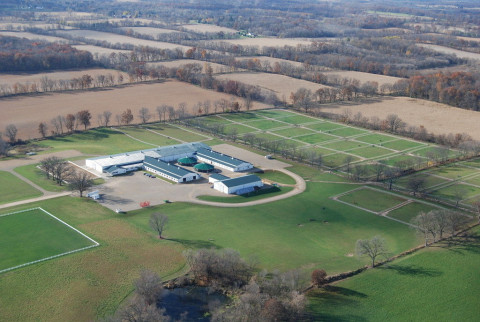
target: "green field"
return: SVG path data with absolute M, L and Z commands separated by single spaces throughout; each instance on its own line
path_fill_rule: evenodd
M 263 173 L 254 173 L 262 179 L 265 179 L 273 181 L 277 183 L 284 184 L 296 184 L 295 179 L 284 173 L 280 171 L 276 171 L 268 170 Z
M 287 125 L 284 123 L 279 122 L 272 120 L 268 120 L 264 119 L 266 120 L 250 121 L 249 120 L 248 125 L 252 126 L 261 130 L 268 130 L 281 127 L 285 127 Z
M 476 196 L 480 196 L 480 188 L 465 184 L 459 183 L 442 188 L 431 192 L 432 195 L 441 198 L 450 200 L 456 203 L 457 195 L 460 194 L 461 200 L 471 198 Z
M 368 133 L 368 131 L 356 128 L 350 127 L 345 127 L 343 128 L 335 129 L 330 132 L 332 134 L 337 136 L 348 137 L 361 134 Z
M 228 124 L 225 128 L 224 130 L 226 134 L 231 134 L 235 128 L 236 132 L 237 130 L 237 134 L 241 134 L 248 133 L 256 131 L 255 129 L 250 128 L 250 127 L 239 124 Z
M 327 155 L 323 157 L 323 161 L 326 166 L 334 168 L 339 167 L 345 164 L 345 161 L 348 156 L 347 154 L 341 153 L 336 153 L 328 155 Z M 359 159 L 360 158 L 353 157 L 353 161 L 358 161 Z
M 480 240 L 479 231 L 477 228 L 471 237 L 457 237 L 451 242 L 445 242 L 437 246 L 429 248 L 381 267 L 371 270 L 322 290 L 311 292 L 309 306 L 314 320 L 325 321 L 477 321 L 480 314 L 480 307 L 477 300 L 480 295 L 480 280 L 477 276 L 480 263 Z
M 376 146 L 369 146 L 365 147 L 359 148 L 352 150 L 348 152 L 359 156 L 365 158 L 374 158 L 383 156 L 394 153 L 393 151 L 389 150 Z
M 480 174 L 480 170 L 468 167 L 466 167 L 459 165 L 454 165 L 450 166 L 444 166 L 433 169 L 428 171 L 428 173 L 455 180 L 461 179 L 463 177 L 475 174 Z
M 296 115 L 294 116 L 284 117 L 278 120 L 291 124 L 301 124 L 306 123 L 315 122 L 317 119 L 300 115 Z
M 286 193 L 294 189 L 291 187 L 273 187 L 271 188 L 262 189 L 257 191 L 242 195 L 236 196 L 217 196 L 205 195 L 196 197 L 200 200 L 215 202 L 230 203 L 241 203 L 254 201 L 272 197 Z
M 305 126 L 308 128 L 318 131 L 331 131 L 335 129 L 346 128 L 346 127 L 340 124 L 326 121 L 321 123 L 309 124 Z
M 28 211 L 6 215 L 0 212 L 0 248 L 2 251 L 0 254 L 0 270 L 11 268 L 20 265 L 52 256 L 94 245 L 93 242 L 59 221 L 39 209 L 35 209 Z
M 432 210 L 439 209 L 433 205 L 426 204 L 419 202 L 413 202 L 408 204 L 394 210 L 388 213 L 387 216 L 393 218 L 404 221 L 404 222 L 408 223 L 421 212 L 428 212 Z
M 320 133 L 316 133 L 318 134 L 312 134 L 301 136 L 295 137 L 296 140 L 299 140 L 306 143 L 313 144 L 319 143 L 327 141 L 335 140 L 337 138 L 336 137 L 326 134 Z
M 222 117 L 231 120 L 238 122 L 248 121 L 249 122 L 255 120 L 260 119 L 260 118 L 257 114 L 248 112 L 243 112 L 241 113 L 231 113 L 223 114 Z
M 322 146 L 330 148 L 341 151 L 345 151 L 361 147 L 365 147 L 368 145 L 367 144 L 359 142 L 347 140 L 344 140 L 340 141 L 336 141 L 331 143 L 323 144 Z
M 434 186 L 447 183 L 449 181 L 448 180 L 435 176 L 430 175 L 426 172 L 420 172 L 422 173 L 417 173 L 399 178 L 395 183 L 395 185 L 399 186 L 405 189 L 407 189 L 407 185 L 409 180 L 412 178 L 423 178 L 425 181 L 425 189 L 428 189 Z
M 397 140 L 381 144 L 383 147 L 399 151 L 403 151 L 409 149 L 422 146 L 426 144 L 422 143 L 412 141 L 404 140 L 403 140 L 399 139 L 401 140 Z
M 301 128 L 292 127 L 285 129 L 272 131 L 272 133 L 287 137 L 293 137 L 298 136 L 311 134 L 315 134 L 314 132 L 307 129 Z
M 27 183 L 18 178 L 14 175 L 8 172 L 0 171 L 0 204 L 3 204 L 12 202 L 41 196 L 42 193 Z
M 360 207 L 376 212 L 380 212 L 388 209 L 393 207 L 406 201 L 406 199 L 402 197 L 388 193 L 383 193 L 379 191 L 366 188 L 355 190 L 338 198 L 340 200 L 348 203 L 352 205 Z
M 145 128 L 150 129 L 161 134 L 168 136 L 174 139 L 189 142 L 193 142 L 200 141 L 208 139 L 206 136 L 188 131 L 182 129 L 171 125 L 160 123 L 161 124 L 149 124 L 144 126 Z
M 129 135 L 138 140 L 148 143 L 153 147 L 158 146 L 172 145 L 181 143 L 180 141 L 161 135 L 160 135 L 141 127 L 120 127 L 119 130 Z
M 367 143 L 374 144 L 383 144 L 384 142 L 391 141 L 395 140 L 396 138 L 392 136 L 388 136 L 380 134 L 371 134 L 367 135 L 356 138 L 356 140 Z

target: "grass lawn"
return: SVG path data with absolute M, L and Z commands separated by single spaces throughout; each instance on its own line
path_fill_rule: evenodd
M 0 248 L 2 251 L 0 254 L 0 270 L 9 268 L 56 255 L 94 245 L 94 243 L 69 227 L 58 221 L 39 209 L 4 216 L 0 212 Z
M 303 136 L 295 137 L 296 140 L 299 140 L 306 143 L 312 144 L 319 143 L 327 141 L 329 141 L 337 139 L 337 138 L 331 135 L 321 133 L 317 133 L 315 134 L 305 135 Z
M 478 168 L 480 169 L 480 158 L 475 158 L 477 159 L 473 159 L 466 161 L 461 162 L 461 164 L 464 164 L 468 166 Z
M 229 120 L 222 117 L 217 116 L 215 115 L 211 115 L 213 116 L 209 116 L 197 118 L 197 120 L 201 121 L 207 124 L 229 124 L 233 123 Z
M 335 129 L 330 132 L 331 134 L 344 137 L 348 137 L 361 134 L 368 133 L 368 131 L 351 127 L 345 127 L 343 128 Z
M 440 208 L 433 206 L 435 205 L 430 205 L 418 202 L 413 202 L 392 211 L 387 214 L 388 217 L 391 217 L 408 223 L 421 212 L 428 212 L 432 210 L 436 210 Z
M 267 133 L 253 133 L 257 138 L 261 138 L 272 141 L 281 140 L 288 140 L 284 138 L 273 134 Z
M 293 116 L 285 117 L 278 120 L 291 124 L 300 124 L 314 122 L 318 120 L 316 118 L 312 118 L 300 115 L 295 115 Z
M 125 219 L 125 215 L 119 215 L 91 200 L 69 197 L 62 197 L 1 211 L 5 213 L 40 206 L 99 242 L 101 246 L 18 269 L 2 274 L 0 278 L 0 319 L 6 321 L 32 321 L 36 320 L 79 321 L 91 321 L 113 313 L 121 302 L 133 291 L 133 280 L 137 278 L 141 269 L 146 268 L 156 271 L 165 279 L 182 271 L 185 263 L 181 253 L 183 248 L 175 242 L 158 240 L 151 230 L 144 230 L 132 225 Z M 36 224 L 30 219 L 21 223 Z M 29 309 L 25 311 L 25 303 L 29 303 Z M 15 247 L 10 243 L 8 247 Z
M 3 204 L 12 202 L 41 196 L 42 193 L 27 183 L 18 178 L 14 175 L 8 172 L 0 171 L 0 204 Z
M 480 280 L 478 276 L 478 268 L 480 264 L 480 240 L 479 231 L 477 228 L 472 237 L 457 237 L 451 245 L 446 242 L 434 247 L 423 250 L 384 266 L 366 272 L 344 281 L 338 283 L 324 290 L 310 292 L 309 297 L 310 301 L 309 306 L 314 320 L 325 321 L 477 321 L 480 314 L 480 307 L 477 302 L 480 295 Z
M 414 160 L 415 163 L 417 163 L 418 156 L 405 155 L 399 154 L 401 155 L 397 155 L 381 160 L 383 161 L 388 165 L 393 166 L 397 165 L 400 161 L 401 162 L 408 160 Z M 427 161 L 427 159 L 422 159 L 422 163 L 426 163 Z
M 380 212 L 393 207 L 401 203 L 406 201 L 406 199 L 402 197 L 395 195 L 366 188 L 353 191 L 337 199 L 356 206 L 358 206 L 376 212 Z
M 280 135 L 287 137 L 293 137 L 298 136 L 311 134 L 315 134 L 314 132 L 307 129 L 301 128 L 292 127 L 290 128 L 280 130 L 272 131 L 272 133 Z
M 70 135 L 41 141 L 37 144 L 43 147 L 50 147 L 49 152 L 64 150 L 74 149 L 86 154 L 99 155 L 114 154 L 129 151 L 152 148 L 151 145 L 144 144 L 128 137 L 120 132 L 105 128 L 99 128 L 77 133 Z
M 159 135 L 144 128 L 139 127 L 135 127 L 122 127 L 118 129 L 136 139 L 152 144 L 151 148 L 158 146 L 172 145 L 181 143 L 180 141 L 169 138 L 162 135 Z
M 408 149 L 422 146 L 426 145 L 425 143 L 413 142 L 415 141 L 401 140 L 402 139 L 380 144 L 384 147 L 395 150 L 399 151 L 403 151 Z
M 306 127 L 316 131 L 323 131 L 321 132 L 327 131 L 331 131 L 335 129 L 346 128 L 348 128 L 340 124 L 326 121 L 326 122 L 312 124 L 306 125 Z
M 468 179 L 469 180 L 465 180 L 465 182 L 476 185 L 480 187 L 480 176 L 476 176 L 476 177 Z
M 355 141 L 347 140 L 341 140 L 343 141 L 338 141 L 321 145 L 323 146 L 337 150 L 342 151 L 344 151 L 356 148 L 362 147 L 366 147 L 368 145 L 367 144 Z
M 256 130 L 246 126 L 238 124 L 229 124 L 225 126 L 224 131 L 226 134 L 230 134 L 235 129 L 237 132 L 237 134 L 242 134 L 246 133 L 255 132 Z
M 244 112 L 240 113 L 230 113 L 222 114 L 222 117 L 238 122 L 243 122 L 247 121 L 249 122 L 254 120 L 261 119 L 262 118 L 258 115 L 254 113 L 248 112 Z
M 255 111 L 255 114 L 271 118 L 275 118 L 282 117 L 291 116 L 294 114 L 292 113 L 287 111 L 270 109 L 264 109 L 266 110 L 261 110 Z
M 295 179 L 284 173 L 280 171 L 276 171 L 268 170 L 263 173 L 255 173 L 255 176 L 256 175 L 263 179 L 267 179 L 273 181 L 277 183 L 286 184 L 296 184 Z
M 252 126 L 261 130 L 269 130 L 275 128 L 289 126 L 284 123 L 278 122 L 278 121 L 262 119 L 263 120 L 254 121 L 250 121 L 249 120 L 248 125 Z
M 206 195 L 196 197 L 201 200 L 214 202 L 233 203 L 240 203 L 253 201 L 268 198 L 286 193 L 294 189 L 292 187 L 271 187 L 273 188 L 268 188 L 253 192 L 244 195 L 234 196 L 212 196 Z
M 169 136 L 174 139 L 189 142 L 193 142 L 205 140 L 209 138 L 198 133 L 194 133 L 182 129 L 177 127 L 162 123 L 158 123 L 156 124 L 150 124 L 143 126 L 153 130 L 161 134 Z
M 359 156 L 365 158 L 374 158 L 394 153 L 396 153 L 390 150 L 389 150 L 376 146 L 366 146 L 368 147 L 356 148 L 358 149 L 349 150 L 349 153 L 351 153 Z
M 430 175 L 426 172 L 420 172 L 422 173 L 418 173 L 407 176 L 402 177 L 397 180 L 396 179 L 395 185 L 402 187 L 406 189 L 407 189 L 407 185 L 409 180 L 413 177 L 415 178 L 417 177 L 424 178 L 425 180 L 425 188 L 428 189 L 431 187 L 448 182 L 448 180 L 435 176 Z
M 333 153 L 335 154 L 328 155 L 323 157 L 324 164 L 329 167 L 333 167 L 333 168 L 341 166 L 346 163 L 345 162 L 345 158 L 346 159 L 348 155 L 347 154 L 339 153 Z M 356 161 L 360 159 L 352 156 L 353 160 L 354 161 Z
M 391 141 L 396 139 L 396 137 L 379 134 L 369 134 L 371 135 L 367 135 L 356 138 L 355 139 L 362 142 L 373 144 L 383 144 L 384 142 Z
M 442 147 L 431 146 L 429 146 L 418 150 L 414 152 L 411 153 L 417 155 L 424 157 L 426 157 L 430 154 L 438 155 L 442 155 L 442 151 L 446 149 Z M 451 157 L 459 156 L 461 154 L 459 151 L 455 150 L 448 149 L 448 156 Z
M 475 187 L 470 185 L 459 183 L 431 192 L 432 195 L 442 198 L 451 200 L 455 202 L 457 193 L 461 195 L 462 200 L 465 199 L 471 198 L 475 196 L 480 195 L 480 188 Z
M 437 175 L 443 177 L 455 180 L 468 175 L 476 174 L 480 174 L 480 171 L 477 169 L 462 166 L 457 164 L 457 165 L 439 167 L 428 171 L 429 173 Z

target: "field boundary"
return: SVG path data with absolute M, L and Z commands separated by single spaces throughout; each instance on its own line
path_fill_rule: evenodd
M 36 208 L 31 208 L 19 211 L 9 213 L 0 215 L 0 218 L 8 216 L 35 210 L 39 210 L 63 224 L 81 235 L 85 238 L 91 241 L 93 245 L 74 250 L 55 255 L 29 262 L 19 265 L 1 270 L 0 269 L 0 274 L 13 270 L 30 265 L 45 261 L 67 255 L 85 250 L 99 246 L 101 244 L 96 241 L 79 230 L 60 219 L 55 216 L 49 212 L 40 207 L 34 207 Z

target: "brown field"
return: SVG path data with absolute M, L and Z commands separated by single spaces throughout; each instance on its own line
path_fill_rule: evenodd
M 35 34 L 28 32 L 22 32 L 4 31 L 0 31 L 0 36 L 7 36 L 21 38 L 25 38 L 31 40 L 43 40 L 49 42 L 65 43 L 69 43 L 70 41 L 66 39 L 58 37 L 50 36 Z
M 153 112 L 156 107 L 162 104 L 168 104 L 176 107 L 181 102 L 187 103 L 189 110 L 196 102 L 208 100 L 212 102 L 219 99 L 236 100 L 241 103 L 241 99 L 233 96 L 203 89 L 193 85 L 176 81 L 165 81 L 167 82 L 133 85 L 126 85 L 122 87 L 94 90 L 43 94 L 28 96 L 20 96 L 0 99 L 0 109 L 2 113 L 0 120 L 0 129 L 4 129 L 10 123 L 17 125 L 19 138 L 25 139 L 38 137 L 37 127 L 40 121 L 49 123 L 51 119 L 59 115 L 65 115 L 69 113 L 76 113 L 81 110 L 88 109 L 92 115 L 91 124 L 97 125 L 96 116 L 107 110 L 113 112 L 112 123 L 116 123 L 114 116 L 129 108 L 133 111 L 136 122 L 138 111 L 141 107 L 147 107 Z M 265 104 L 254 102 L 253 109 L 268 108 Z
M 332 71 L 324 72 L 325 75 L 331 76 L 336 75 L 342 78 L 355 79 L 363 83 L 371 81 L 378 82 L 379 86 L 385 84 L 392 84 L 396 82 L 402 78 L 396 77 L 380 75 L 362 72 L 352 71 L 344 71 L 340 70 L 338 71 Z
M 480 112 L 472 111 L 449 106 L 444 104 L 417 99 L 402 97 L 385 98 L 374 101 L 357 104 L 338 104 L 324 105 L 323 111 L 337 114 L 341 114 L 344 110 L 349 109 L 355 114 L 359 112 L 368 117 L 376 116 L 384 120 L 388 114 L 396 114 L 409 125 L 421 126 L 422 125 L 430 132 L 437 134 L 460 133 L 467 133 L 475 139 L 480 141 L 480 128 L 477 123 L 480 118 Z
M 305 65 L 301 62 L 293 61 L 289 60 L 271 57 L 265 56 L 255 56 L 247 57 L 241 56 L 243 57 L 238 57 L 235 59 L 241 61 L 243 60 L 256 59 L 260 61 L 262 65 L 266 63 L 268 63 L 272 66 L 276 63 L 283 64 L 281 63 L 286 63 L 290 64 L 295 67 L 302 67 Z
M 476 42 L 480 42 L 480 38 L 465 37 L 461 36 L 457 36 L 456 38 L 462 40 Z
M 310 45 L 313 41 L 308 39 L 292 38 L 243 38 L 241 39 L 235 39 L 223 40 L 221 41 L 236 45 L 247 46 L 258 46 L 259 48 L 266 47 L 278 47 L 291 46 L 295 47 L 298 45 Z
M 179 26 L 189 31 L 191 31 L 199 33 L 216 33 L 220 32 L 229 33 L 237 33 L 237 30 L 225 27 L 217 26 L 218 25 L 204 24 L 185 24 L 187 25 L 183 25 Z
M 252 73 L 248 72 L 246 73 L 233 73 L 216 76 L 217 79 L 224 79 L 233 80 L 252 85 L 255 85 L 265 89 L 271 90 L 277 94 L 278 99 L 283 100 L 284 97 L 291 104 L 290 94 L 303 87 L 315 91 L 321 88 L 325 88 L 326 86 L 307 81 L 276 74 L 262 73 Z
M 38 18 L 42 18 L 46 17 L 60 19 L 72 18 L 89 19 L 101 17 L 101 15 L 93 13 L 87 12 L 64 11 L 56 11 L 52 12 L 40 11 L 39 12 L 35 12 L 35 17 Z
M 416 72 L 423 75 L 440 72 L 446 73 L 455 72 L 462 72 L 460 71 L 467 72 L 471 72 L 473 68 L 473 66 L 461 65 L 457 65 L 459 66 L 454 66 L 439 68 L 435 68 L 419 70 Z
M 55 80 L 68 80 L 81 77 L 86 74 L 90 75 L 94 78 L 99 75 L 105 75 L 112 74 L 117 80 L 117 75 L 122 74 L 124 78 L 125 82 L 127 82 L 129 78 L 128 74 L 123 72 L 118 71 L 113 69 L 106 69 L 99 68 L 95 69 L 74 70 L 62 71 L 48 72 L 33 74 L 0 74 L 0 85 L 12 85 L 16 83 L 26 84 L 27 83 L 40 83 L 41 78 L 46 76 L 50 79 Z
M 122 27 L 119 29 L 126 30 L 130 30 L 134 32 L 139 34 L 144 35 L 155 37 L 158 35 L 163 34 L 174 33 L 178 33 L 178 31 L 169 29 L 156 28 L 150 27 Z
M 114 44 L 119 43 L 128 44 L 136 46 L 146 46 L 154 48 L 163 49 L 169 49 L 173 50 L 179 48 L 186 50 L 190 49 L 190 47 L 169 43 L 163 42 L 140 39 L 106 32 L 102 32 L 89 30 L 69 30 L 67 31 L 58 31 L 59 35 L 60 34 L 70 35 L 76 37 L 84 37 L 88 39 L 99 41 L 105 41 Z
M 73 27 L 61 25 L 59 24 L 41 23 L 29 22 L 28 23 L 22 22 L 0 22 L 0 30 L 23 30 L 27 28 L 51 29 L 73 29 Z
M 152 66 L 156 67 L 160 66 L 164 66 L 168 68 L 177 68 L 184 65 L 189 64 L 199 64 L 203 67 L 203 72 L 205 72 L 205 66 L 207 62 L 198 60 L 188 59 L 182 59 L 184 60 L 163 61 L 161 62 L 147 63 L 147 66 Z M 231 71 L 231 67 L 228 66 L 215 63 L 209 63 L 213 70 L 214 75 L 215 74 L 226 73 Z
M 88 51 L 94 55 L 109 55 L 113 53 L 117 54 L 118 53 L 123 53 L 128 54 L 132 52 L 130 50 L 126 50 L 112 49 L 98 46 L 90 45 L 73 45 L 72 47 L 76 48 L 79 50 L 83 50 Z
M 474 59 L 479 60 L 480 58 L 480 54 L 476 53 L 466 52 L 468 51 L 463 51 L 442 46 L 427 44 L 417 44 L 417 45 L 422 47 L 431 49 L 435 51 L 447 54 L 453 54 L 460 58 L 470 59 Z

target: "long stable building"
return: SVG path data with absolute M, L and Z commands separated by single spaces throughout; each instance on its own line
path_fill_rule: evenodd
M 152 157 L 146 156 L 143 165 L 145 170 L 156 174 L 175 182 L 179 183 L 183 183 L 195 180 L 202 178 L 200 175 L 196 173 L 183 168 L 158 159 Z
M 263 186 L 263 182 L 258 176 L 254 175 L 248 175 L 235 178 L 230 178 L 222 180 L 218 180 L 213 183 L 213 186 L 215 190 L 228 194 L 239 194 L 237 195 L 248 193 L 253 191 Z
M 197 151 L 196 156 L 198 160 L 208 164 L 234 172 L 244 171 L 253 168 L 253 165 L 251 163 L 214 151 L 210 149 L 201 148 Z

